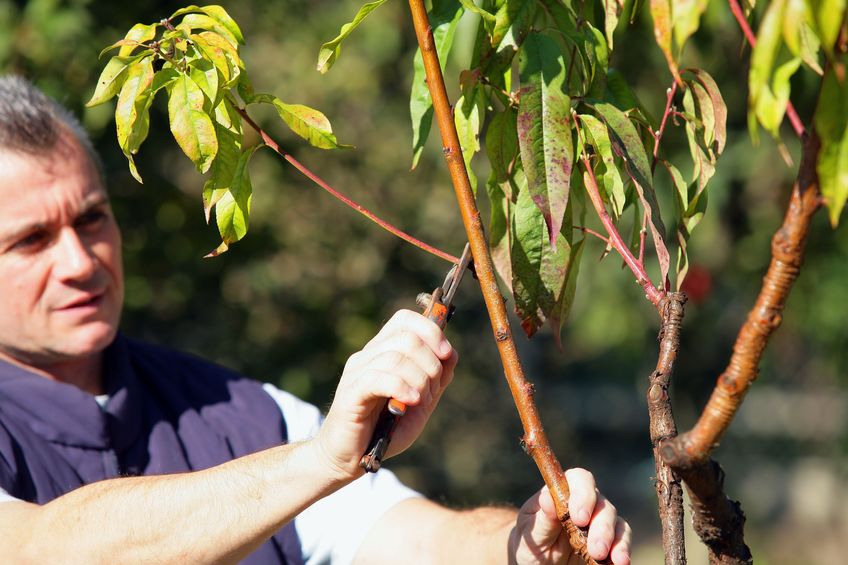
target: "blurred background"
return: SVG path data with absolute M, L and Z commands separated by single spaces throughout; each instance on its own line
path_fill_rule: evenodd
M 193 352 L 279 386 L 325 408 L 348 356 L 364 344 L 398 308 L 413 308 L 416 294 L 440 285 L 448 264 L 396 239 L 317 189 L 270 151 L 258 152 L 251 165 L 255 193 L 250 234 L 221 258 L 201 259 L 220 242 L 215 227 L 205 225 L 200 197 L 203 181 L 169 135 L 164 98 L 153 104 L 150 136 L 136 159 L 145 184 L 133 181 L 115 139 L 114 103 L 84 109 L 106 60 L 97 60 L 100 49 L 121 38 L 134 22 L 156 22 L 184 4 L 176 2 L 71 0 L 0 1 L 0 71 L 23 74 L 82 117 L 104 159 L 115 210 L 123 227 L 127 290 L 123 328 L 128 334 Z M 726 490 L 747 512 L 746 536 L 757 563 L 841 562 L 848 547 L 848 328 L 848 235 L 844 224 L 833 231 L 822 212 L 815 219 L 805 266 L 761 366 L 761 375 L 715 456 L 727 473 Z M 313 149 L 275 122 L 271 112 L 253 112 L 290 153 L 339 189 L 403 229 L 458 256 L 465 238 L 435 130 L 417 169 L 412 172 L 408 96 L 415 43 L 405 1 L 382 5 L 344 44 L 339 61 L 325 77 L 314 71 L 319 45 L 335 36 L 362 3 L 346 0 L 222 1 L 240 24 L 248 44 L 241 50 L 256 90 L 321 109 L 330 118 L 340 142 L 356 145 L 355 150 L 328 152 Z M 599 263 L 603 243 L 589 241 L 572 314 L 563 330 L 561 351 L 547 328 L 531 341 L 516 335 L 527 376 L 537 385 L 537 400 L 548 434 L 563 465 L 589 467 L 635 531 L 635 563 L 662 563 L 645 398 L 647 378 L 656 363 L 657 316 L 614 256 Z M 794 175 L 765 133 L 756 148 L 746 131 L 747 49 L 725 3 L 713 2 L 686 51 L 684 65 L 706 68 L 716 79 L 729 106 L 728 145 L 710 187 L 709 210 L 690 243 L 690 295 L 672 393 L 679 428 L 690 428 L 725 365 L 738 328 L 754 300 L 769 259 L 769 240 L 780 221 Z M 520 425 L 505 382 L 480 293 L 471 277 L 464 280 L 448 335 L 462 355 L 457 377 L 427 431 L 415 447 L 388 465 L 408 483 L 433 498 L 457 507 L 504 502 L 519 504 L 542 484 L 537 471 L 519 445 Z M 653 38 L 645 5 L 633 24 L 621 23 L 611 64 L 624 73 L 654 117 L 661 115 L 670 76 Z M 465 17 L 446 73 L 450 93 L 456 98 L 459 71 L 469 63 L 475 18 Z M 806 71 L 793 82 L 793 100 L 806 122 L 811 114 L 818 80 Z M 682 131 L 671 127 L 661 150 L 686 171 L 688 151 Z M 690 563 L 704 563 L 706 551 L 689 533 Z M 784 138 L 797 164 L 798 144 L 787 128 Z

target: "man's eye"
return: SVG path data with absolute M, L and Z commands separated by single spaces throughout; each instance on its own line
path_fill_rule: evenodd
M 40 232 L 34 232 L 19 240 L 12 246 L 13 249 L 24 250 L 29 250 L 34 249 L 45 242 L 47 238 L 47 234 L 44 232 L 38 231 Z
M 94 226 L 98 224 L 103 221 L 106 217 L 106 215 L 103 211 L 95 210 L 86 213 L 77 219 L 76 224 L 77 227 L 85 227 Z

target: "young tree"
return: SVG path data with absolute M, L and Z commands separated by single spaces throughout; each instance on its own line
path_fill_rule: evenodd
M 422 0 L 410 0 L 409 5 L 420 49 L 415 59 L 410 104 L 413 128 L 413 169 L 417 163 L 435 117 L 503 366 L 525 430 L 522 445 L 535 462 L 551 490 L 575 550 L 586 556 L 583 534 L 568 519 L 568 489 L 562 470 L 547 440 L 533 398 L 533 385 L 522 375 L 501 292 L 511 295 L 524 332 L 530 337 L 547 321 L 558 337 L 573 300 L 587 235 L 602 241 L 606 252 L 618 254 L 661 317 L 660 352 L 647 394 L 666 562 L 684 564 L 682 483 L 690 490 L 695 526 L 714 563 L 748 563 L 753 559 L 743 537 L 744 514 L 722 491 L 723 473 L 710 456 L 752 383 L 767 340 L 780 323 L 785 300 L 800 269 L 811 218 L 824 203 L 835 227 L 848 195 L 848 110 L 845 69 L 848 59 L 848 35 L 845 2 L 774 1 L 766 7 L 755 36 L 738 1 L 728 4 L 752 47 L 749 93 L 749 128 L 756 140 L 760 125 L 780 143 L 780 126 L 785 116 L 805 143 L 785 220 L 772 241 L 772 260 L 757 302 L 738 335 L 733 354 L 695 428 L 678 436 L 668 393 L 686 299 L 680 291 L 688 271 L 688 240 L 707 210 L 708 186 L 726 142 L 726 107 L 718 86 L 707 70 L 685 66 L 684 45 L 697 28 L 707 2 L 651 1 L 649 8 L 657 44 L 668 64 L 670 78 L 661 119 L 654 120 L 619 73 L 609 65 L 619 22 L 636 16 L 636 3 L 497 0 L 432 0 L 429 11 Z M 246 112 L 249 105 L 270 104 L 293 131 L 317 148 L 341 148 L 326 117 L 314 109 L 254 91 L 238 51 L 243 38 L 237 23 L 219 6 L 189 6 L 156 23 L 137 25 L 109 49 L 119 49 L 103 70 L 90 106 L 118 97 L 115 115 L 119 144 L 136 179 L 142 181 L 133 159 L 149 131 L 149 108 L 158 90 L 166 92 L 172 134 L 200 173 L 210 173 L 202 194 L 208 222 L 213 209 L 223 243 L 211 255 L 223 253 L 248 232 L 252 191 L 248 163 L 258 147 L 269 146 L 316 183 L 397 235 L 450 261 L 457 259 L 403 233 L 337 192 L 284 151 Z M 478 16 L 478 26 L 469 68 L 460 76 L 461 96 L 451 105 L 442 76 L 442 63 L 452 48 L 460 18 L 468 11 Z M 801 69 L 822 75 L 818 99 L 809 124 L 804 125 L 790 102 L 790 79 Z M 350 23 L 320 49 L 317 69 L 326 73 L 340 55 L 341 44 L 384 0 L 364 4 Z M 479 182 L 471 167 L 482 141 L 490 170 L 485 186 L 491 214 L 486 238 L 477 205 Z M 684 127 L 692 164 L 670 163 L 660 144 L 668 127 Z M 655 176 L 667 174 L 675 209 L 662 211 Z M 243 123 L 261 135 L 260 145 L 246 144 Z M 673 270 L 669 248 L 677 254 Z M 648 273 L 655 260 L 658 273 Z

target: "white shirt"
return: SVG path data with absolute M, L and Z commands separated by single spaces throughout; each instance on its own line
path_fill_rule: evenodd
M 321 499 L 298 515 L 294 521 L 306 565 L 351 563 L 371 526 L 390 508 L 403 500 L 422 496 L 404 485 L 388 470 L 382 469 L 376 473 L 366 475 L 327 497 Z M 284 416 L 289 442 L 303 441 L 314 436 L 320 427 L 323 418 L 318 408 L 270 384 L 266 384 L 262 387 L 276 401 Z M 0 487 L 0 502 L 17 500 Z M 109 398 L 102 396 L 97 398 L 101 405 Z

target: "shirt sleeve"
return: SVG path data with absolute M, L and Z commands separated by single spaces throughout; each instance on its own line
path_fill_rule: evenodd
M 10 495 L 1 487 L 0 488 L 0 503 L 8 501 L 11 501 L 20 500 Z
M 300 539 L 304 560 L 307 565 L 351 563 L 369 530 L 384 513 L 400 501 L 423 496 L 402 484 L 392 472 L 382 468 L 376 473 L 367 474 L 331 495 L 320 500 L 295 517 L 295 528 Z M 313 437 L 320 427 L 323 417 L 317 408 L 269 384 L 264 384 L 265 391 L 276 401 L 283 413 L 290 442 L 300 441 Z

